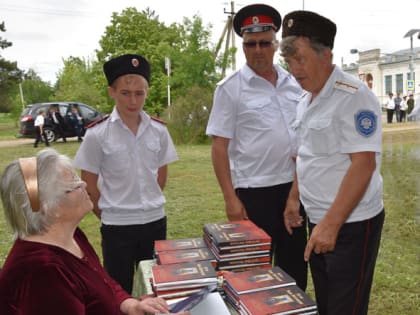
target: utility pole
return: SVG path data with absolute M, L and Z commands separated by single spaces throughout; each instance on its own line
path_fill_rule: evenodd
M 19 83 L 19 87 L 20 97 L 22 105 L 22 110 L 24 110 L 25 106 L 24 98 L 23 94 L 22 83 Z
M 169 108 L 171 104 L 170 89 L 170 81 L 171 65 L 171 61 L 169 57 L 167 55 L 165 58 L 165 68 L 167 71 L 167 104 L 168 108 Z
M 227 62 L 230 48 L 235 48 L 235 35 L 233 27 L 233 18 L 235 14 L 234 7 L 234 1 L 230 1 L 231 9 L 229 12 L 224 9 L 224 14 L 228 14 L 228 16 L 224 29 L 220 38 L 217 44 L 215 52 L 215 57 L 217 57 L 223 42 L 225 40 L 224 52 L 223 53 L 222 76 L 224 78 L 227 66 Z M 232 69 L 236 71 L 236 62 L 235 53 L 232 56 Z

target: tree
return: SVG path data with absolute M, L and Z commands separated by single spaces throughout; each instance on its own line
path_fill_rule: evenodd
M 160 115 L 164 108 L 166 96 L 166 81 L 164 67 L 164 57 L 172 47 L 178 46 L 180 42 L 176 26 L 171 27 L 167 27 L 158 20 L 158 16 L 153 11 L 148 8 L 140 12 L 135 8 L 127 8 L 120 14 L 114 12 L 111 21 L 100 41 L 100 45 L 101 49 L 97 51 L 97 55 L 98 61 L 102 64 L 111 58 L 122 54 L 129 53 L 139 54 L 145 57 L 149 62 L 151 66 L 151 87 L 145 106 L 148 112 L 152 114 Z M 102 82 L 103 87 L 106 87 L 106 81 L 104 76 Z
M 12 98 L 11 94 L 21 80 L 22 75 L 22 71 L 18 69 L 16 62 L 11 62 L 4 59 L 0 54 L 0 112 L 8 112 L 12 109 L 13 105 Z M 12 46 L 12 43 L 0 37 L 0 47 L 2 50 Z M 6 30 L 4 21 L 0 25 L 0 31 L 5 32 Z
M 183 24 L 179 26 L 182 44 L 179 50 L 173 52 L 174 67 L 172 85 L 177 91 L 179 95 L 185 95 L 191 87 L 196 86 L 208 89 L 213 90 L 216 83 L 220 78 L 215 69 L 215 60 L 213 51 L 210 48 L 211 26 L 204 27 L 201 17 L 195 15 L 192 20 L 184 17 Z
M 53 89 L 48 82 L 44 82 L 39 76 L 33 69 L 29 69 L 26 73 L 23 74 L 22 88 L 25 104 L 30 104 L 49 101 L 53 96 Z
M 96 76 L 91 62 L 82 58 L 70 56 L 67 60 L 63 60 L 64 68 L 59 71 L 56 86 L 56 91 L 54 100 L 61 101 L 75 101 L 82 102 L 97 108 L 97 109 L 105 112 L 108 108 L 103 105 L 107 104 L 107 100 L 97 84 Z

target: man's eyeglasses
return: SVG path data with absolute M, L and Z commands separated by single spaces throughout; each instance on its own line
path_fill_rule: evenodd
M 257 44 L 260 48 L 267 48 L 271 47 L 274 43 L 276 41 L 268 41 L 262 40 L 258 42 L 257 41 L 253 41 L 243 42 L 243 46 L 247 48 L 256 48 Z

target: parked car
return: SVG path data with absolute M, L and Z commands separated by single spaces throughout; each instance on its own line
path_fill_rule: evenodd
M 42 108 L 47 114 L 51 105 L 58 106 L 61 114 L 65 121 L 64 132 L 66 137 L 73 137 L 77 136 L 71 120 L 71 107 L 77 107 L 83 119 L 83 127 L 85 127 L 92 122 L 101 118 L 104 114 L 85 104 L 77 102 L 46 102 L 27 105 L 20 118 L 20 128 L 19 135 L 20 137 L 35 138 L 36 134 L 34 124 L 36 117 Z M 49 142 L 52 142 L 57 140 L 59 136 L 50 118 L 46 118 L 45 121 L 44 129 Z M 82 137 L 85 132 L 85 128 L 82 129 Z

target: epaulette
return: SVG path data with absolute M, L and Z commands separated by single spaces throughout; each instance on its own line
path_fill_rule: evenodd
M 166 125 L 167 123 L 163 120 L 159 118 L 154 116 L 150 116 L 151 119 L 162 124 Z
M 98 119 L 88 124 L 85 128 L 88 129 L 94 127 L 96 125 L 101 123 L 109 118 L 110 116 L 111 115 L 107 114 Z
M 359 86 L 354 85 L 344 81 L 342 81 L 336 80 L 334 86 L 337 90 L 338 89 L 345 91 L 352 94 L 356 92 L 358 90 Z

